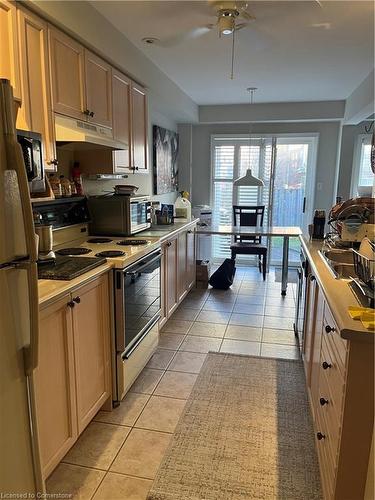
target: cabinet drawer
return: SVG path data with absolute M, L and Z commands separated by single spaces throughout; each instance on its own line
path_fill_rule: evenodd
M 323 337 L 322 342 L 321 350 L 320 369 L 322 373 L 324 373 L 329 390 L 334 399 L 335 407 L 337 411 L 338 417 L 340 417 L 345 386 L 343 375 L 340 369 L 340 362 L 337 361 L 337 357 L 335 354 L 331 344 L 327 338 Z
M 336 470 L 336 464 L 332 457 L 332 456 L 329 444 L 330 440 L 329 432 L 327 429 L 327 425 L 322 414 L 318 414 L 316 422 L 316 434 L 315 436 L 317 444 L 317 448 L 319 459 L 319 464 L 323 491 L 325 500 L 329 500 L 333 499 L 333 494 L 335 482 Z M 319 433 L 323 435 L 322 439 L 318 439 L 318 435 Z
M 337 362 L 340 372 L 344 375 L 346 363 L 347 347 L 347 342 L 345 339 L 341 338 L 339 330 L 328 307 L 325 307 L 324 316 L 323 333 L 323 337 L 327 338 L 333 347 L 334 352 L 337 356 Z

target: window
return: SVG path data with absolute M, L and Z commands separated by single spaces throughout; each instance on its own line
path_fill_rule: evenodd
M 367 194 L 371 194 L 372 188 L 374 181 L 374 175 L 371 168 L 371 134 L 366 134 L 358 137 L 354 155 L 352 180 L 351 193 L 353 197 L 360 195 Z

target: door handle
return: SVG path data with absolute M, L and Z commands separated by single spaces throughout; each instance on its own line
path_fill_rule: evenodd
M 306 197 L 304 197 L 303 200 L 303 204 L 302 213 L 305 213 L 306 207 Z

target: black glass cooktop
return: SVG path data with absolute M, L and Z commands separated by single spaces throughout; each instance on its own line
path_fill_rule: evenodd
M 55 261 L 38 265 L 38 279 L 64 280 L 71 280 L 105 263 L 106 259 L 102 257 L 73 257 L 57 256 Z

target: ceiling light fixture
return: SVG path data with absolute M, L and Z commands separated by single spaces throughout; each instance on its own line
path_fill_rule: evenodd
M 230 35 L 234 32 L 235 26 L 235 20 L 233 16 L 229 14 L 225 14 L 227 15 L 222 15 L 219 19 L 218 23 L 219 33 L 221 35 L 226 35 L 224 36 Z

